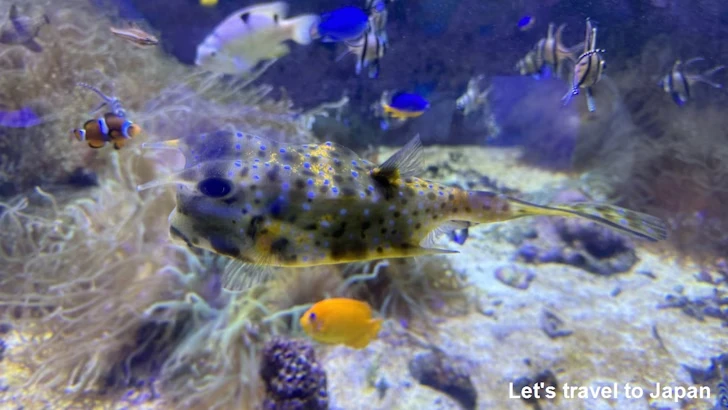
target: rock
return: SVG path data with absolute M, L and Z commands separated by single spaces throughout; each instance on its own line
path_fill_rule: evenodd
M 461 365 L 441 352 L 432 351 L 418 354 L 410 361 L 408 367 L 411 375 L 423 385 L 431 387 L 444 393 L 456 400 L 467 410 L 476 409 L 477 393 L 470 378 L 469 372 Z

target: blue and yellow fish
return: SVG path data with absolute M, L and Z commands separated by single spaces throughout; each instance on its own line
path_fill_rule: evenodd
M 301 316 L 299 322 L 304 332 L 317 342 L 328 344 L 343 344 L 354 349 L 362 349 L 378 336 L 382 323 L 382 319 L 372 317 L 372 309 L 368 303 L 348 298 L 329 298 L 315 304 Z
M 406 119 L 419 117 L 430 107 L 430 103 L 426 99 L 419 95 L 414 93 L 401 92 L 397 92 L 390 96 L 389 93 L 384 92 L 382 96 L 381 105 L 385 115 L 397 119 Z
M 382 164 L 375 164 L 361 158 L 350 149 L 334 143 L 296 145 L 278 142 L 240 132 L 219 131 L 169 141 L 143 144 L 143 148 L 175 149 L 182 153 L 186 159 L 184 168 L 173 175 L 141 185 L 138 190 L 169 184 L 176 186 L 176 207 L 169 216 L 171 238 L 190 247 L 203 248 L 257 266 L 300 267 L 458 252 L 437 247 L 435 240 L 439 235 L 476 224 L 497 222 L 537 215 L 576 217 L 600 223 L 625 233 L 650 240 L 666 239 L 666 224 L 659 218 L 604 204 L 537 205 L 492 192 L 466 190 L 421 179 L 421 143 L 417 136 Z M 224 277 L 225 287 L 233 289 L 236 278 Z

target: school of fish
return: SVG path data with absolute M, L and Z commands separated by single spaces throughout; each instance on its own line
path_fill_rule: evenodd
M 590 203 L 538 205 L 493 192 L 467 190 L 421 179 L 421 143 L 417 136 L 387 160 L 376 165 L 337 143 L 293 145 L 238 131 L 221 131 L 144 144 L 143 148 L 176 150 L 186 158 L 184 168 L 166 177 L 138 186 L 139 191 L 166 184 L 176 186 L 176 206 L 169 217 L 170 239 L 190 247 L 205 249 L 255 267 L 304 267 L 458 252 L 436 244 L 440 234 L 459 244 L 466 242 L 470 226 L 533 216 L 579 217 L 644 240 L 657 241 L 667 238 L 666 222 L 642 213 L 605 204 Z M 378 79 L 390 40 L 387 34 L 388 8 L 394 0 L 365 0 L 363 7 L 346 5 L 324 13 L 289 16 L 289 4 L 282 1 L 257 4 L 234 11 L 214 27 L 196 47 L 194 64 L 201 70 L 242 77 L 291 53 L 290 42 L 307 47 L 315 42 L 343 44 L 343 52 L 334 61 L 353 55 L 355 59 L 354 72 Z M 605 50 L 597 47 L 597 26 L 587 17 L 584 41 L 568 48 L 562 43 L 566 24 L 549 23 L 546 33 L 514 67 L 518 73 L 536 78 L 567 77 L 568 89 L 561 101 L 566 105 L 583 91 L 589 112 L 597 111 L 594 94 L 606 72 Z M 360 350 L 378 336 L 382 323 L 365 302 L 344 298 L 330 298 L 317 302 L 298 321 L 305 333 L 318 342 L 341 344 Z M 96 150 L 109 145 L 120 150 L 144 131 L 130 119 L 120 99 L 90 84 L 78 81 L 77 86 L 93 93 L 101 100 L 87 121 L 71 131 L 71 136 Z M 694 98 L 694 86 L 699 83 L 718 89 L 724 86 L 711 78 L 726 67 L 721 64 L 698 74 L 689 69 L 704 58 L 697 57 L 684 61 L 679 58 L 657 84 L 679 107 Z M 427 114 L 431 106 L 426 95 L 402 90 L 384 91 L 372 107 L 386 130 Z M 0 44 L 21 45 L 35 54 L 44 50 L 38 38 L 44 27 L 53 23 L 47 14 L 25 15 L 14 3 L 0 29 Z M 454 107 L 464 116 L 479 114 L 488 103 L 490 91 L 482 75 L 473 75 Z M 132 22 L 108 28 L 111 35 L 143 50 L 159 46 L 159 38 Z M 239 291 L 245 270 L 232 270 L 224 280 L 224 287 Z M 518 32 L 525 36 L 539 24 L 532 15 L 524 15 L 517 23 Z M 200 7 L 216 7 L 217 0 L 199 0 Z M 19 117 L 23 110 L 4 113 L 2 118 Z

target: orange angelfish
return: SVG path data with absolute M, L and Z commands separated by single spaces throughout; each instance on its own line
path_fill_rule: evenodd
M 300 319 L 300 323 L 304 331 L 313 339 L 321 343 L 332 344 L 343 344 L 354 349 L 361 349 L 367 346 L 378 334 L 383 320 L 372 318 L 372 311 L 370 306 L 365 302 L 347 298 L 330 298 L 317 303 L 304 313 Z

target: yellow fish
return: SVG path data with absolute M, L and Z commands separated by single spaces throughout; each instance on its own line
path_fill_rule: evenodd
M 218 1 L 216 0 L 200 0 L 200 4 L 205 7 L 212 7 L 216 5 L 217 5 Z
M 367 346 L 378 334 L 383 320 L 372 318 L 372 309 L 366 302 L 345 298 L 330 298 L 317 303 L 302 315 L 299 322 L 305 332 L 313 339 L 320 343 L 333 344 L 343 344 L 354 349 L 361 349 Z
M 188 246 L 207 249 L 256 266 L 302 267 L 381 259 L 458 252 L 439 248 L 435 240 L 439 235 L 476 224 L 500 222 L 528 216 L 555 216 L 576 217 L 600 223 L 620 231 L 649 240 L 661 240 L 667 236 L 666 224 L 658 218 L 605 204 L 536 205 L 494 192 L 466 190 L 418 178 L 421 171 L 421 144 L 418 136 L 379 166 L 361 158 L 350 149 L 334 143 L 296 145 L 278 142 L 244 133 L 222 130 L 209 134 L 195 135 L 172 141 L 143 144 L 146 148 L 162 148 L 180 150 L 186 159 L 185 168 L 172 175 L 138 186 L 141 190 L 159 185 L 172 184 L 176 186 L 176 206 L 169 218 L 171 239 Z

